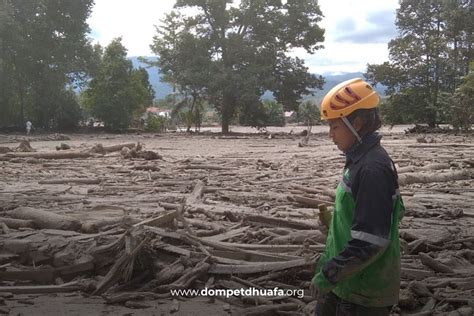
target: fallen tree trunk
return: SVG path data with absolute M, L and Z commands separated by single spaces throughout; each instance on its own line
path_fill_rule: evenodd
M 120 144 L 108 146 L 103 146 L 102 144 L 98 144 L 94 146 L 94 147 L 90 149 L 90 152 L 95 153 L 103 154 L 113 152 L 120 151 L 125 147 L 131 149 L 135 147 L 136 145 L 138 148 L 137 144 L 133 143 L 126 143 L 124 144 Z
M 57 151 L 55 152 L 25 152 L 9 153 L 5 154 L 5 157 L 14 158 L 26 158 L 47 159 L 66 159 L 83 158 L 87 158 L 92 157 L 92 154 L 87 152 L 67 151 Z
M 155 278 L 154 282 L 158 285 L 165 284 L 172 282 L 182 276 L 185 269 L 182 257 L 177 260 L 171 264 L 169 264 L 163 267 L 159 272 L 155 273 Z
M 308 206 L 314 208 L 318 208 L 320 204 L 331 205 L 334 204 L 330 201 L 328 201 L 302 196 L 296 195 L 292 195 L 287 197 L 289 201 L 295 201 L 303 205 Z
M 132 271 L 134 262 L 136 257 L 138 253 L 145 245 L 149 240 L 145 237 L 134 249 L 130 249 L 130 252 L 125 251 L 115 262 L 115 263 L 104 278 L 102 279 L 93 293 L 93 295 L 100 295 L 106 291 L 115 284 L 121 279 L 128 281 L 131 276 Z
M 57 293 L 74 292 L 80 290 L 81 286 L 76 281 L 71 282 L 59 285 L 32 286 L 0 286 L 0 292 L 6 292 L 16 294 L 36 294 L 53 293 Z
M 167 286 L 168 287 L 172 289 L 185 289 L 190 287 L 194 281 L 203 275 L 206 274 L 211 266 L 210 264 L 206 262 L 209 258 L 205 258 L 203 261 L 199 262 L 196 266 L 192 268 L 187 271 L 184 271 L 182 276 L 178 279 L 172 283 Z
M 188 166 L 181 167 L 181 169 L 196 170 L 202 169 L 207 170 L 232 170 L 235 168 L 226 167 L 215 165 L 186 165 Z
M 178 211 L 175 210 L 170 212 L 166 212 L 160 215 L 159 216 L 144 220 L 138 223 L 133 225 L 134 227 L 145 226 L 161 226 L 169 224 L 171 222 L 178 217 Z
M 16 219 L 12 218 L 0 217 L 0 222 L 4 223 L 10 228 L 16 229 L 23 228 L 34 228 L 34 222 L 31 220 Z
M 202 238 L 202 239 L 215 242 L 223 241 L 240 235 L 244 233 L 248 230 L 250 226 L 246 226 L 239 228 L 235 229 L 216 235 L 205 237 Z
M 77 220 L 65 215 L 60 215 L 50 212 L 42 210 L 30 208 L 31 207 L 19 207 L 6 213 L 12 218 L 26 220 L 30 220 L 34 222 L 35 226 L 41 229 L 46 228 L 50 229 L 69 230 L 78 231 L 81 227 L 81 223 Z
M 305 180 L 312 179 L 312 177 L 310 176 L 303 176 L 301 177 L 283 178 L 276 179 L 263 181 L 249 181 L 250 184 L 254 185 L 265 184 L 269 184 L 285 182 L 289 183 L 293 181 L 301 180 Z
M 308 222 L 297 221 L 283 218 L 279 218 L 266 216 L 262 215 L 255 215 L 251 214 L 246 216 L 245 217 L 244 221 L 248 223 L 257 224 L 264 224 L 268 226 L 277 227 L 287 227 L 297 229 L 306 230 L 310 230 L 317 229 L 318 225 Z
M 242 249 L 258 251 L 271 252 L 281 253 L 282 252 L 293 252 L 298 250 L 302 248 L 302 245 L 288 245 L 290 244 L 282 245 L 276 245 L 254 244 L 231 243 L 229 242 L 220 242 L 221 245 L 224 246 L 236 247 Z M 325 249 L 325 244 L 319 244 L 317 245 L 309 245 L 309 249 L 317 251 L 321 251 Z
M 306 259 L 299 259 L 295 260 L 280 262 L 269 262 L 253 264 L 241 265 L 233 265 L 215 264 L 209 269 L 209 273 L 216 274 L 250 274 L 266 272 L 283 270 L 293 268 L 305 266 L 310 266 L 315 262 L 310 262 Z
M 102 180 L 100 179 L 96 179 L 76 178 L 66 178 L 64 179 L 58 179 L 42 180 L 38 181 L 38 184 L 66 184 L 70 183 L 81 184 L 100 184 Z
M 81 231 L 88 234 L 92 233 L 96 233 L 100 231 L 102 228 L 114 225 L 124 224 L 127 225 L 135 225 L 140 222 L 140 220 L 127 215 L 127 216 L 118 217 L 110 218 L 106 218 L 99 220 L 98 220 L 82 223 L 81 227 Z
M 412 173 L 404 173 L 399 175 L 398 181 L 400 185 L 407 185 L 415 183 L 421 183 L 442 182 L 446 182 L 454 180 L 464 180 L 471 179 L 472 175 L 470 170 L 462 170 L 458 171 L 438 173 L 422 173 L 418 172 Z
M 270 241 L 270 244 L 297 244 L 302 245 L 304 241 L 309 239 L 315 241 L 319 243 L 325 243 L 326 236 L 318 230 L 299 230 L 286 235 L 272 238 Z
M 454 272 L 451 268 L 444 264 L 434 259 L 427 254 L 423 253 L 419 253 L 418 256 L 419 256 L 422 263 L 426 266 L 432 269 L 437 272 L 446 273 L 454 273 Z
M 315 189 L 295 184 L 293 184 L 292 187 L 293 188 L 297 190 L 302 191 L 308 193 L 315 194 L 319 194 L 327 196 L 334 200 L 335 196 L 335 189 L 323 188 L 319 188 Z
M 204 192 L 205 186 L 203 182 L 199 180 L 198 180 L 193 190 L 192 194 L 187 197 L 185 202 L 187 206 L 191 205 L 196 204 L 202 201 L 202 199 Z

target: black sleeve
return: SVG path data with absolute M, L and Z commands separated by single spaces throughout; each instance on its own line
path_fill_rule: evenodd
M 330 283 L 335 284 L 357 273 L 370 264 L 381 254 L 382 254 L 388 245 L 392 213 L 392 197 L 395 193 L 394 176 L 393 172 L 389 168 L 373 166 L 369 168 L 361 168 L 352 186 L 352 193 L 355 200 L 355 208 L 353 212 L 353 218 L 351 234 L 352 238 L 344 249 L 334 258 L 327 262 L 322 269 L 322 273 Z
M 384 242 L 377 239 L 383 239 L 387 240 L 390 232 L 393 202 L 395 192 L 394 173 L 388 166 L 374 165 L 362 167 L 352 186 L 352 193 L 355 200 L 355 208 L 353 212 L 352 233 L 352 237 L 375 244 Z

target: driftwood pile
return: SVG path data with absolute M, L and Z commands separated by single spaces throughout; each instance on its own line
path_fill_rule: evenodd
M 131 143 L 67 149 L 21 153 L 11 152 L 0 155 L 0 171 L 4 180 L 0 191 L 0 296 L 7 300 L 24 293 L 38 294 L 82 291 L 86 295 L 101 295 L 107 304 L 121 304 L 131 308 L 146 308 L 156 299 L 174 300 L 182 298 L 171 295 L 170 289 L 270 289 L 274 288 L 302 290 L 301 296 L 217 296 L 218 301 L 229 305 L 228 312 L 252 315 L 310 315 L 315 303 L 308 290 L 314 264 L 324 247 L 326 233 L 317 221 L 320 204 L 331 207 L 343 160 L 327 141 L 319 141 L 318 146 L 300 147 L 289 136 L 278 139 L 239 137 L 232 139 L 201 139 L 176 136 L 153 147 L 158 150 L 144 150 L 144 144 Z M 401 188 L 407 209 L 400 231 L 403 252 L 400 302 L 393 313 L 407 312 L 427 315 L 434 314 L 472 315 L 474 295 L 474 220 L 472 179 L 474 144 L 450 136 L 449 142 L 439 140 L 435 143 L 420 144 L 413 138 L 395 136 L 386 140 L 385 146 L 398 166 Z M 197 141 L 203 142 L 189 150 L 190 144 Z M 227 150 L 209 149 L 208 145 Z

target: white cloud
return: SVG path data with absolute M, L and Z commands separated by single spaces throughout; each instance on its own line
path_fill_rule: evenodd
M 144 55 L 146 56 L 153 55 L 149 47 L 155 34 L 155 25 L 159 24 L 165 13 L 169 13 L 173 7 L 175 1 L 171 0 L 162 0 L 158 1 L 148 0 L 96 0 L 92 14 L 88 21 L 90 27 L 92 31 L 91 36 L 103 46 L 108 45 L 115 37 L 122 37 L 122 43 L 128 50 L 128 56 L 135 56 Z
M 304 59 L 307 66 L 312 73 L 321 74 L 335 74 L 349 72 L 365 72 L 368 63 L 375 64 L 382 63 L 388 59 L 387 44 L 381 43 L 372 43 L 368 44 L 354 43 L 347 43 L 327 42 L 324 49 L 318 50 L 315 54 L 310 55 L 301 50 L 296 51 L 292 55 L 297 56 Z
M 394 14 L 398 4 L 398 0 L 319 0 L 324 17 L 320 25 L 326 30 L 324 48 L 311 55 L 307 54 L 302 50 L 296 50 L 295 54 L 305 60 L 311 72 L 321 74 L 347 72 L 366 71 L 366 63 L 380 63 L 388 59 L 387 41 L 394 33 L 394 27 L 390 19 L 394 20 Z M 149 47 L 155 34 L 155 27 L 164 16 L 172 10 L 175 0 L 97 0 L 88 22 L 92 30 L 91 36 L 103 46 L 108 45 L 112 39 L 121 36 L 122 44 L 128 49 L 128 56 L 153 55 Z

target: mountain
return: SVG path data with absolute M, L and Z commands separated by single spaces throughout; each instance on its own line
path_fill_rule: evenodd
M 146 69 L 147 73 L 148 72 L 150 84 L 151 84 L 155 92 L 155 99 L 163 99 L 167 95 L 172 93 L 172 86 L 167 83 L 162 82 L 161 79 L 162 76 L 157 67 L 150 67 L 146 64 L 142 62 L 136 57 L 130 57 L 129 59 L 131 60 L 134 67 L 135 68 L 141 67 Z M 158 57 L 144 57 L 148 60 L 152 61 L 156 61 Z
M 325 79 L 325 85 L 323 86 L 323 90 L 319 90 L 316 92 L 316 96 L 324 96 L 331 88 L 340 83 L 350 79 L 356 78 L 360 78 L 364 79 L 363 73 L 361 72 L 354 72 L 350 73 L 344 73 L 336 75 L 332 75 L 328 74 L 323 76 Z M 375 85 L 375 89 L 379 94 L 379 95 L 383 96 L 385 91 L 386 87 L 380 84 L 376 86 Z
M 172 93 L 172 87 L 168 84 L 161 81 L 161 74 L 157 67 L 149 67 L 138 59 L 138 57 L 130 57 L 129 59 L 131 60 L 135 68 L 142 67 L 146 69 L 149 75 L 149 80 L 151 84 L 155 91 L 155 99 L 162 99 L 168 94 Z M 315 90 L 315 98 L 321 98 L 334 86 L 344 81 L 354 78 L 364 78 L 362 72 L 355 72 L 351 73 L 345 73 L 334 75 L 329 74 L 323 75 L 326 82 L 322 90 Z M 377 85 L 375 89 L 380 95 L 384 95 L 385 87 L 381 85 Z M 267 91 L 262 97 L 264 99 L 272 99 L 273 97 L 271 92 Z M 152 61 L 156 61 L 157 57 L 144 57 L 147 59 Z

